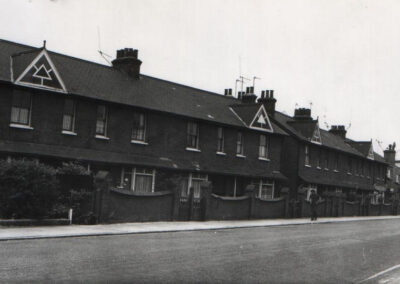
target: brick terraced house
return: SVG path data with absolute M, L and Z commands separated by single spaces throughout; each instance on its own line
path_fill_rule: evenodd
M 189 194 L 192 187 L 194 196 L 199 195 L 201 181 L 212 181 L 213 193 L 220 196 L 243 196 L 247 185 L 254 185 L 258 197 L 262 199 L 272 199 L 279 196 L 285 176 L 280 172 L 283 138 L 288 134 L 268 118 L 268 111 L 262 103 L 255 103 L 256 96 L 248 92 L 239 99 L 233 98 L 231 90 L 226 91 L 225 96 L 201 90 L 140 74 L 141 63 L 137 50 L 129 49 L 118 50 L 116 58 L 110 67 L 48 51 L 45 47 L 37 48 L 0 40 L 0 154 L 2 158 L 12 158 L 31 157 L 47 163 L 57 164 L 63 161 L 73 160 L 81 162 L 93 172 L 107 169 L 112 175 L 112 183 L 117 188 L 139 194 L 163 191 L 167 178 L 179 176 L 182 195 Z
M 112 189 L 96 199 L 99 220 L 106 222 L 167 220 L 235 219 L 288 217 L 289 198 L 296 199 L 299 193 L 308 194 L 314 187 L 320 194 L 331 192 L 344 194 L 349 197 L 383 191 L 388 162 L 373 151 L 371 142 L 360 142 L 348 139 L 343 126 L 334 126 L 328 131 L 319 128 L 318 120 L 312 119 L 310 109 L 296 109 L 293 117 L 276 111 L 273 90 L 262 91 L 258 101 L 253 87 L 248 87 L 235 98 L 229 88 L 221 95 L 140 74 L 141 62 L 138 58 L 138 51 L 128 48 L 118 50 L 111 67 L 48 51 L 45 46 L 38 48 L 0 40 L 0 158 L 7 159 L 33 158 L 45 163 L 59 165 L 64 161 L 78 161 L 93 172 L 108 171 Z
M 291 193 L 304 192 L 308 195 L 312 189 L 316 189 L 319 194 L 328 193 L 341 193 L 347 196 L 348 201 L 352 199 L 355 194 L 365 195 L 384 190 L 385 176 L 387 165 L 384 158 L 373 151 L 372 141 L 356 141 L 346 138 L 346 131 L 344 126 L 340 125 L 331 126 L 329 131 L 320 128 L 318 120 L 313 119 L 311 115 L 311 109 L 301 108 L 295 110 L 293 117 L 278 112 L 274 112 L 271 120 L 277 124 L 290 134 L 285 140 L 282 161 L 282 172 L 288 177 L 290 189 L 298 189 Z

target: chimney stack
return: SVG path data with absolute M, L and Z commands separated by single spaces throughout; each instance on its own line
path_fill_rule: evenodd
M 254 93 L 254 87 L 246 87 L 246 92 L 239 92 L 238 94 L 238 98 L 242 100 L 242 103 L 255 103 L 257 97 Z
M 395 165 L 396 161 L 395 159 L 396 155 L 396 151 L 395 148 L 396 144 L 394 142 L 392 145 L 391 143 L 385 151 L 384 149 L 384 155 L 385 161 L 391 165 Z
M 297 108 L 299 109 L 295 109 L 294 115 L 294 119 L 299 120 L 312 120 L 311 113 L 311 109 L 307 108 Z
M 266 90 L 261 92 L 261 98 L 258 99 L 258 103 L 259 103 L 263 104 L 268 114 L 272 115 L 275 113 L 275 109 L 276 101 L 277 101 L 273 96 L 274 90 Z
M 117 54 L 116 58 L 112 62 L 113 67 L 125 73 L 132 78 L 137 79 L 139 78 L 140 71 L 140 67 L 142 63 L 138 58 L 138 50 L 130 48 L 126 48 L 118 50 L 117 49 Z
M 224 89 L 224 96 L 228 96 L 232 97 L 232 89 Z
M 347 132 L 344 125 L 332 125 L 330 130 L 328 131 L 331 133 L 338 136 L 344 140 L 346 138 L 346 134 Z

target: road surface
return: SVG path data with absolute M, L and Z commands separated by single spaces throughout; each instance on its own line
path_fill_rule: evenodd
M 228 230 L 163 233 L 137 234 L 129 235 L 6 241 L 0 241 L 0 283 L 19 282 L 81 282 L 178 283 L 196 282 L 201 283 L 300 283 L 400 283 L 400 220 L 368 221 L 272 227 L 232 229 Z

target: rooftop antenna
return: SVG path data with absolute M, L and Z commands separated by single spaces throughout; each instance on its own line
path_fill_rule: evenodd
M 313 102 L 312 104 L 311 100 L 309 103 L 310 107 L 310 111 L 312 108 Z
M 101 57 L 110 65 L 111 65 L 111 63 L 109 59 L 107 58 L 112 58 L 111 56 L 105 53 L 101 50 L 101 43 L 100 34 L 100 30 L 99 26 L 97 26 L 98 40 L 98 51 Z
M 256 79 L 260 80 L 261 78 L 254 76 L 253 77 L 253 89 L 255 89 L 255 81 Z
M 325 126 L 328 130 L 330 127 L 331 126 L 327 123 L 326 119 L 326 115 L 325 114 L 323 115 L 324 123 Z
M 349 130 L 351 127 L 351 122 L 350 122 L 346 130 Z
M 241 90 L 243 93 L 243 88 L 244 80 L 250 81 L 248 80 L 251 80 L 242 76 L 239 76 L 240 80 L 239 80 L 241 83 Z
M 375 140 L 383 152 L 384 150 L 382 146 L 382 141 L 380 141 L 376 139 Z

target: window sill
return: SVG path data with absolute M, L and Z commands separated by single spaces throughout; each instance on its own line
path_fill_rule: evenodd
M 328 168 L 324 168 L 325 171 L 329 171 L 329 169 Z
M 148 143 L 144 141 L 132 140 L 131 139 L 131 143 L 134 144 L 144 145 L 148 145 Z
M 241 158 L 246 158 L 246 156 L 240 154 L 236 154 L 236 157 Z
M 70 131 L 63 130 L 62 133 L 62 134 L 66 135 L 77 136 L 77 133 Z
M 333 170 L 333 172 L 338 173 L 340 171 L 336 170 Z
M 347 175 L 353 175 L 349 172 L 347 172 Z
M 270 159 L 263 157 L 258 157 L 259 161 L 260 160 L 269 162 L 270 160 Z
M 311 165 L 307 165 L 306 163 L 305 167 L 311 168 Z
M 13 123 L 9 124 L 9 127 L 22 129 L 33 130 L 34 128 L 30 126 L 21 124 L 20 124 Z
M 217 150 L 216 154 L 221 156 L 225 156 L 228 155 L 224 152 L 218 152 Z
M 321 170 L 321 167 L 318 167 L 317 165 L 316 169 Z
M 106 140 L 110 140 L 110 138 L 105 136 L 99 135 L 95 135 L 96 140 L 97 139 Z
M 187 151 L 197 152 L 201 152 L 201 150 L 199 149 L 187 147 L 186 148 Z

